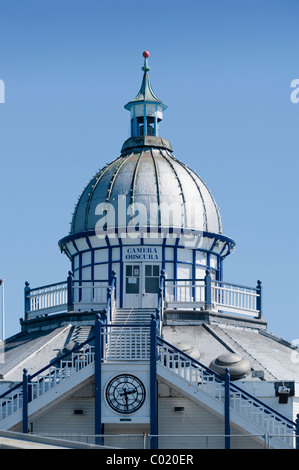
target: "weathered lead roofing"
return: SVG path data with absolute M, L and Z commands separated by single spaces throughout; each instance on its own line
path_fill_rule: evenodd
M 251 381 L 257 381 L 264 380 L 272 382 L 281 381 L 299 381 L 298 352 L 293 346 L 285 341 L 258 328 L 241 327 L 222 323 L 201 324 L 184 326 L 165 326 L 163 330 L 164 338 L 172 344 L 179 344 L 182 348 L 182 343 L 190 345 L 198 354 L 200 362 L 208 367 L 212 361 L 220 355 L 230 352 L 237 354 L 248 361 L 252 371 L 263 371 L 262 379 L 253 377 L 250 372 L 244 380 Z M 59 328 L 38 331 L 30 333 L 21 333 L 15 337 L 9 338 L 5 341 L 5 361 L 0 366 L 0 373 L 3 381 L 22 381 L 23 368 L 27 369 L 29 374 L 32 374 L 56 358 L 60 351 L 71 342 L 79 343 L 94 335 L 93 326 L 75 326 L 70 324 Z
M 71 234 L 94 230 L 97 223 L 100 218 L 96 213 L 100 214 L 102 209 L 106 206 L 115 212 L 116 218 L 116 226 L 120 227 L 118 214 L 127 212 L 126 225 L 130 220 L 130 208 L 133 212 L 138 210 L 140 226 L 162 227 L 166 225 L 165 219 L 168 215 L 167 211 L 174 209 L 173 227 L 204 231 L 219 234 L 223 234 L 221 218 L 218 207 L 212 195 L 205 184 L 196 173 L 174 157 L 171 152 L 171 146 L 166 140 L 158 137 L 149 137 L 151 143 L 148 147 L 144 142 L 140 145 L 140 138 L 130 139 L 123 146 L 124 150 L 119 158 L 104 167 L 93 177 L 84 190 L 76 206 L 71 225 Z M 153 213 L 155 205 L 161 209 L 158 214 Z

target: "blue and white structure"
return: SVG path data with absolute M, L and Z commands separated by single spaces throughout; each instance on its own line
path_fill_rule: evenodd
M 27 281 L 25 288 L 25 310 L 20 333 L 6 340 L 5 361 L 0 368 L 0 429 L 74 439 L 88 436 L 95 444 L 122 447 L 179 448 L 298 448 L 299 378 L 297 351 L 293 345 L 269 333 L 262 312 L 262 286 L 260 281 L 250 287 L 225 282 L 223 266 L 225 258 L 233 252 L 236 243 L 223 232 L 219 209 L 207 186 L 195 172 L 175 157 L 170 142 L 159 135 L 159 127 L 167 106 L 154 94 L 149 77 L 148 54 L 145 50 L 142 83 L 138 95 L 124 106 L 130 113 L 131 135 L 124 143 L 119 157 L 102 168 L 89 182 L 79 198 L 72 219 L 70 233 L 59 241 L 60 250 L 70 259 L 70 270 L 65 281 L 33 289 Z
M 163 112 L 167 106 L 157 98 L 152 89 L 148 75 L 149 69 L 146 55 L 143 69 L 144 73 L 141 88 L 136 98 L 124 107 L 131 112 L 131 136 L 123 145 L 120 157 L 100 170 L 91 180 L 83 192 L 76 206 L 72 221 L 70 234 L 59 242 L 60 247 L 70 258 L 75 282 L 79 286 L 81 282 L 111 279 L 114 270 L 117 277 L 117 295 L 120 307 L 155 307 L 157 303 L 158 282 L 161 270 L 165 270 L 166 277 L 175 281 L 182 279 L 204 279 L 206 269 L 210 270 L 212 279 L 222 281 L 223 261 L 234 249 L 235 242 L 223 234 L 221 217 L 216 202 L 205 184 L 194 172 L 174 157 L 170 143 L 165 139 L 158 136 L 158 126 L 163 117 Z M 86 301 L 94 301 L 87 297 L 92 291 L 85 289 L 76 300 L 82 301 L 86 293 Z

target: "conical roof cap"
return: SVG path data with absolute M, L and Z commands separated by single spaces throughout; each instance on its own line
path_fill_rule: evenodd
M 160 100 L 155 94 L 152 88 L 148 72 L 149 72 L 150 68 L 148 65 L 148 60 L 149 54 L 148 50 L 143 52 L 144 62 L 144 66 L 141 68 L 144 72 L 142 83 L 139 91 L 135 98 L 129 102 L 125 105 L 125 109 L 130 109 L 134 104 L 138 104 L 141 102 L 153 102 L 160 105 L 163 109 L 167 109 L 167 105 Z

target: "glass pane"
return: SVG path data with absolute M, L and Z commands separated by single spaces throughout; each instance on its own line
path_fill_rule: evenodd
M 155 276 L 159 277 L 159 266 L 157 265 L 153 265 L 153 276 Z
M 126 268 L 126 276 L 132 276 L 132 267 L 131 265 L 127 265 Z
M 136 277 L 132 276 L 130 277 L 126 277 L 126 293 L 129 294 L 139 294 L 139 277 Z
M 146 277 L 145 280 L 145 292 L 148 293 L 158 293 L 159 289 L 159 278 L 155 277 Z
M 145 275 L 147 276 L 151 276 L 152 268 L 151 270 L 152 266 L 150 265 L 146 265 L 145 268 Z

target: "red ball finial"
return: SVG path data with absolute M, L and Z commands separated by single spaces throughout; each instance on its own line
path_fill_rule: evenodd
M 146 58 L 148 58 L 150 54 L 148 51 L 144 51 L 143 53 L 143 57 Z

